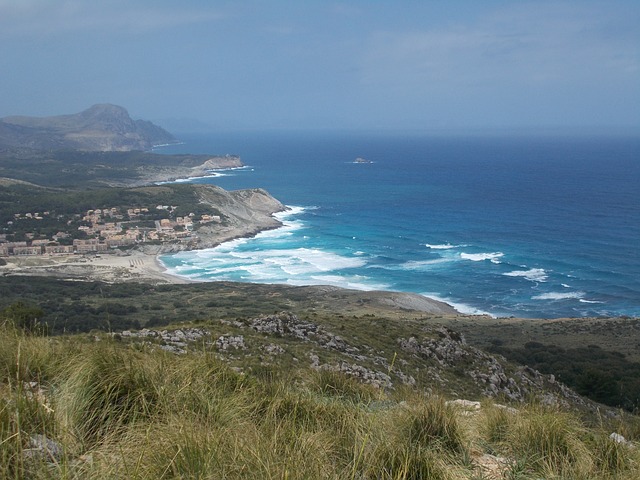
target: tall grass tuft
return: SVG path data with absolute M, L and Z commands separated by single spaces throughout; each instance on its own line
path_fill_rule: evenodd
M 489 406 L 484 406 L 481 425 L 480 426 L 483 437 L 489 444 L 499 445 L 504 444 L 507 440 L 510 426 L 515 421 L 515 415 L 505 408 L 501 408 L 496 406 L 491 405 Z
M 440 452 L 403 442 L 397 443 L 385 443 L 378 446 L 364 466 L 364 478 L 380 480 L 449 480 L 460 477 L 455 474 L 459 467 L 451 464 L 450 460 L 442 456 Z
M 144 361 L 140 355 L 132 351 L 117 350 L 109 345 L 103 346 L 99 345 L 91 348 L 83 357 L 73 359 L 73 364 L 69 366 L 70 373 L 61 385 L 56 410 L 60 423 L 81 449 L 86 449 L 108 434 L 112 434 L 128 423 L 149 418 L 155 410 L 158 403 L 157 379 L 149 369 L 149 361 Z
M 600 474 L 603 478 L 607 476 L 618 479 L 629 478 L 633 478 L 638 472 L 633 470 L 640 462 L 640 454 L 635 447 L 628 444 L 617 442 L 611 438 L 604 431 L 595 437 L 592 448 L 596 465 Z
M 359 383 L 339 372 L 301 372 L 292 377 L 265 370 L 258 376 L 238 373 L 213 355 L 201 352 L 179 356 L 148 348 L 135 349 L 109 340 L 87 343 L 82 338 L 47 339 L 13 332 L 0 338 L 0 479 L 153 479 L 202 478 L 249 479 L 454 480 L 491 477 L 490 463 L 480 463 L 487 452 L 502 458 L 498 469 L 511 464 L 509 478 L 588 479 L 628 480 L 640 478 L 640 449 L 607 438 L 611 427 L 587 428 L 575 415 L 556 409 L 533 406 L 507 411 L 488 404 L 469 415 L 445 403 L 445 398 L 400 388 L 391 394 Z M 36 436 L 59 444 L 57 458 L 33 457 L 32 444 Z
M 357 403 L 362 403 L 367 404 L 381 397 L 381 390 L 369 385 L 363 383 L 344 373 L 337 371 L 323 369 L 314 373 L 311 378 L 310 387 L 322 395 L 329 397 L 333 397 Z
M 20 387 L 11 392 L 4 392 L 0 397 L 0 478 L 23 478 L 27 469 L 35 467 L 37 462 L 27 462 L 24 455 L 25 447 L 29 445 L 31 436 L 35 434 L 41 434 L 54 439 L 57 433 L 55 420 L 51 410 L 38 398 L 30 392 L 26 392 Z
M 418 403 L 417 407 L 411 410 L 407 419 L 405 428 L 407 437 L 410 443 L 426 448 L 431 447 L 436 447 L 454 454 L 462 454 L 466 452 L 466 446 L 463 429 L 460 424 L 457 413 L 454 408 L 446 404 L 444 398 L 437 396 L 432 396 Z
M 594 467 L 592 455 L 584 441 L 586 431 L 578 419 L 573 415 L 559 410 L 535 406 L 526 410 L 525 414 L 518 415 L 513 426 L 509 432 L 507 440 L 515 457 L 525 459 L 529 468 L 533 471 L 543 475 L 556 476 L 563 478 L 588 478 Z
M 434 480 L 464 478 L 460 473 L 464 459 L 467 455 L 466 439 L 464 429 L 458 420 L 456 411 L 445 403 L 444 399 L 436 396 L 424 397 L 413 394 L 407 402 L 385 410 L 377 410 L 371 413 L 369 427 L 364 433 L 365 437 L 361 440 L 363 453 L 357 464 L 364 478 L 379 479 L 430 479 Z
M 43 382 L 56 375 L 59 366 L 58 361 L 61 353 L 54 340 L 46 337 L 26 336 L 21 330 L 8 326 L 0 327 L 0 377 L 9 383 L 36 382 Z

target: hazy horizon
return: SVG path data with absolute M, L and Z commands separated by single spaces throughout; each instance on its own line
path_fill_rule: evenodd
M 223 1 L 111 0 L 84 2 L 77 0 L 0 0 L 0 55 L 6 68 L 0 78 L 0 117 L 11 115 L 47 116 L 79 112 L 96 103 L 112 103 L 126 107 L 133 117 L 155 121 L 171 129 L 171 123 L 196 130 L 335 130 L 389 132 L 570 132 L 639 133 L 640 127 L 640 3 L 633 1 L 550 1 L 364 2 Z

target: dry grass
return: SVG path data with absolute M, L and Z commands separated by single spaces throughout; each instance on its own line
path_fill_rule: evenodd
M 477 456 L 491 454 L 504 461 L 503 478 L 640 479 L 639 449 L 612 441 L 604 427 L 589 428 L 571 412 L 530 405 L 513 412 L 485 403 L 480 411 L 467 414 L 446 404 L 443 397 L 407 390 L 390 395 L 335 372 L 321 371 L 290 378 L 266 375 L 254 376 L 237 373 L 212 355 L 203 353 L 178 356 L 158 351 L 140 351 L 113 341 L 89 342 L 80 338 L 50 338 L 28 337 L 6 328 L 0 334 L 0 478 L 115 479 L 223 478 L 230 479 L 473 479 L 488 478 L 477 466 Z M 30 443 L 35 435 L 43 435 L 60 446 L 57 454 L 32 455 Z

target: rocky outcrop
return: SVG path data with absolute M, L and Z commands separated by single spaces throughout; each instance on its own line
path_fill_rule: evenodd
M 283 312 L 278 314 L 263 316 L 251 320 L 250 325 L 255 331 L 267 334 L 279 336 L 291 336 L 298 339 L 309 340 L 311 336 L 316 334 L 319 328 L 316 324 L 309 322 L 301 322 L 296 315 L 289 312 Z
M 170 133 L 148 121 L 132 119 L 125 108 L 108 104 L 97 104 L 82 112 L 75 114 L 47 117 L 10 116 L 0 120 L 0 147 L 25 147 L 38 150 L 123 151 L 147 150 L 156 145 L 177 142 Z
M 339 372 L 376 387 L 384 389 L 394 389 L 401 385 L 415 386 L 428 392 L 437 391 L 456 396 L 462 392 L 477 397 L 502 398 L 515 404 L 535 399 L 545 405 L 586 408 L 609 415 L 602 407 L 580 396 L 550 375 L 544 375 L 530 367 L 511 364 L 499 355 L 492 355 L 468 344 L 463 335 L 449 328 L 436 325 L 421 325 L 421 334 L 398 339 L 393 353 L 372 347 L 376 343 L 364 342 L 355 336 L 344 336 L 333 333 L 324 325 L 300 318 L 292 312 L 283 311 L 279 313 L 264 315 L 245 320 L 218 320 L 228 333 L 212 335 L 209 331 L 201 329 L 155 330 L 144 329 L 137 333 L 122 332 L 122 337 L 155 338 L 155 344 L 166 350 L 179 354 L 188 352 L 189 344 L 214 348 L 221 359 L 231 362 L 255 356 L 264 365 L 273 365 L 283 355 L 295 362 L 304 357 L 308 358 L 308 365 L 312 370 Z M 474 412 L 481 408 L 481 403 L 466 400 L 453 400 L 450 405 L 463 411 Z M 504 408 L 509 414 L 514 412 L 512 407 L 494 404 L 495 408 Z
M 226 351 L 231 349 L 238 350 L 242 350 L 246 349 L 244 338 L 242 335 L 232 336 L 234 335 L 221 335 L 216 341 L 216 347 L 220 350 Z
M 556 381 L 552 375 L 544 375 L 528 366 L 507 367 L 505 358 L 491 355 L 467 344 L 464 336 L 444 326 L 434 330 L 435 336 L 421 339 L 414 337 L 397 339 L 402 350 L 413 354 L 432 364 L 428 372 L 441 384 L 446 384 L 445 375 L 446 371 L 457 371 L 472 379 L 475 384 L 482 389 L 482 394 L 491 397 L 504 397 L 517 402 L 522 402 L 531 397 L 538 397 L 541 402 L 547 404 L 559 404 L 586 405 L 585 400 L 566 386 Z
M 230 239 L 252 236 L 262 231 L 277 228 L 283 225 L 272 214 L 283 211 L 288 208 L 263 189 L 253 189 L 233 191 L 228 191 L 212 185 L 197 185 L 197 193 L 201 202 L 210 205 L 220 213 L 223 218 L 222 224 L 204 225 L 197 230 L 199 242 L 196 248 L 205 248 L 213 246 Z
M 113 333 L 114 337 L 118 336 L 122 338 L 153 340 L 159 344 L 161 349 L 176 354 L 183 354 L 187 353 L 187 348 L 189 344 L 202 341 L 210 336 L 210 331 L 198 328 L 188 328 L 172 330 L 155 330 L 146 328 L 139 331 L 123 331 L 120 333 Z

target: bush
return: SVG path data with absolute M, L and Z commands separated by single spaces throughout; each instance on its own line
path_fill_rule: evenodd
M 29 333 L 36 334 L 46 334 L 48 331 L 47 325 L 41 322 L 44 313 L 42 309 L 38 307 L 27 305 L 20 301 L 18 301 L 0 311 L 0 323 L 6 323 Z

